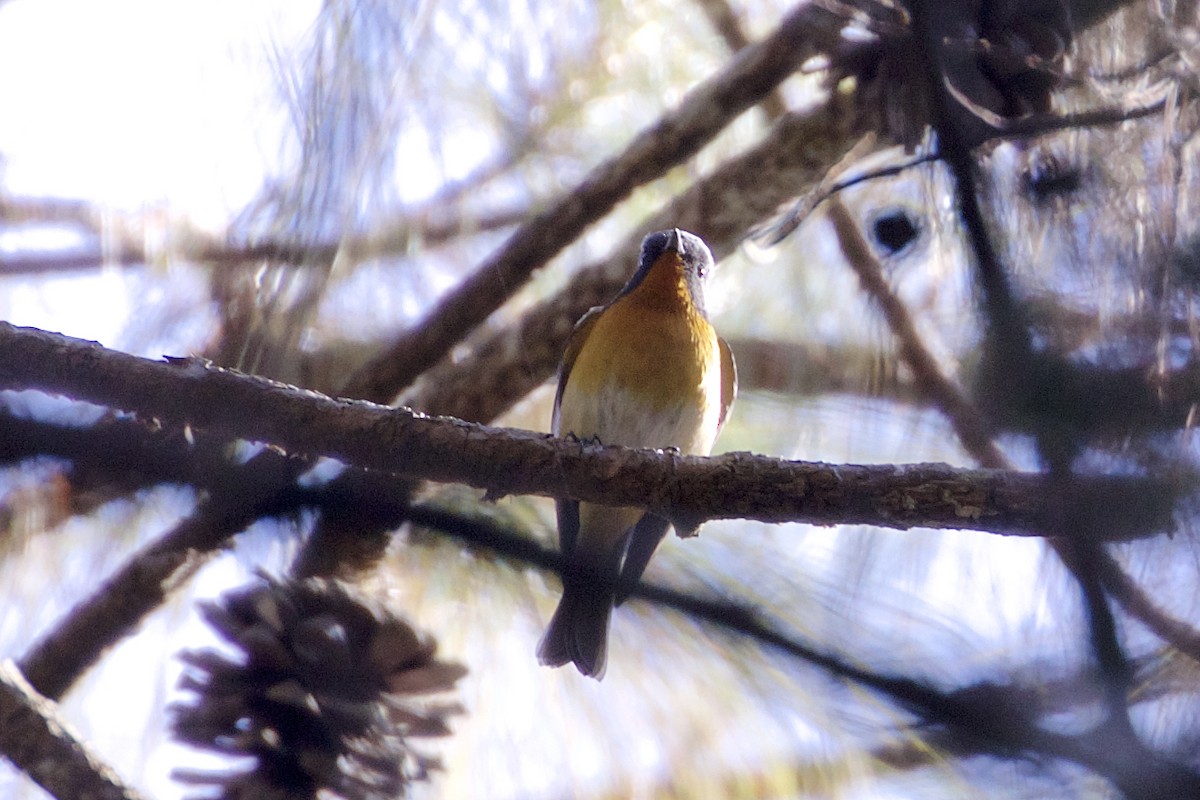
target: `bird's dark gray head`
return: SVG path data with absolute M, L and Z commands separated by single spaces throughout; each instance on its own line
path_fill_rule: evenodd
M 692 301 L 700 312 L 704 314 L 704 282 L 713 269 L 714 261 L 711 253 L 704 241 L 694 234 L 677 228 L 673 228 L 652 233 L 645 237 L 642 243 L 638 269 L 622 291 L 620 296 L 627 294 L 637 287 L 654 266 L 662 261 L 665 255 L 677 254 Z

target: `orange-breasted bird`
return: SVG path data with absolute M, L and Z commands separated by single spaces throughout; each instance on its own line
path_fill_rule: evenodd
M 636 448 L 674 449 L 687 454 L 709 454 L 737 393 L 736 370 L 732 352 L 706 318 L 703 286 L 714 262 L 706 243 L 690 232 L 673 229 L 652 233 L 643 240 L 637 271 L 610 305 L 592 308 L 578 323 L 569 338 L 560 364 L 552 424 L 552 433 Z M 582 674 L 600 679 L 605 671 L 607 637 L 611 611 L 636 584 L 671 522 L 638 508 L 606 506 L 559 499 L 557 508 L 560 548 L 571 570 L 563 578 L 563 596 L 537 651 L 540 663 L 554 667 L 572 661 Z

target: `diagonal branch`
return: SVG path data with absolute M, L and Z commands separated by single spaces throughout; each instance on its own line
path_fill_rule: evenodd
M 953 381 L 941 371 L 934 356 L 925 346 L 905 305 L 887 283 L 880 264 L 873 255 L 850 213 L 840 199 L 835 199 L 830 205 L 830 218 L 841 248 L 867 294 L 878 304 L 900 348 L 900 355 L 914 372 L 914 381 L 947 417 L 966 450 L 984 467 L 994 469 L 1010 469 L 1011 465 L 993 441 L 983 418 Z
M 1156 631 L 1181 648 L 1196 645 L 1197 634 L 1155 607 L 1103 548 L 1097 536 L 1110 522 L 1102 516 L 1080 515 L 1077 505 L 1067 502 L 1045 519 L 1049 543 L 1082 587 L 1091 619 L 1093 644 L 1100 652 L 1111 716 L 1088 735 L 1088 742 L 1070 742 L 1076 754 L 1066 751 L 1055 754 L 1082 763 L 1128 791 L 1132 785 L 1138 789 L 1129 796 L 1152 797 L 1165 786 L 1200 786 L 1200 777 L 1155 756 L 1134 736 L 1126 709 L 1127 669 L 1101 584 L 1120 586 L 1121 593 L 1114 595 Z M 983 418 L 950 378 L 942 373 L 931 353 L 926 349 L 904 305 L 887 284 L 881 268 L 842 202 L 835 200 L 829 213 L 841 246 L 867 293 L 877 302 L 900 345 L 901 354 L 914 371 L 917 385 L 926 388 L 932 399 L 949 419 L 965 448 L 985 467 L 1009 468 L 1009 460 L 992 441 Z M 1052 505 L 1078 487 L 1085 478 L 1072 474 L 1067 481 L 1057 470 L 1047 476 L 1046 498 Z M 1110 763 L 1095 756 L 1111 748 L 1140 755 L 1141 764 Z M 1146 784 L 1155 784 L 1148 792 Z
M 935 21 L 942 12 L 930 0 L 913 0 L 910 6 L 917 67 L 926 84 L 940 154 L 952 174 L 956 207 L 974 260 L 988 324 L 988 357 L 985 372 L 989 372 L 1000 411 L 1020 418 L 1038 404 L 1050 412 L 1031 415 L 1041 461 L 1049 468 L 1049 499 L 1069 492 L 1079 479 L 1071 464 L 1084 442 L 1084 429 L 1061 404 L 1063 390 L 1072 385 L 1072 368 L 1035 350 L 1025 310 L 1016 300 L 1010 281 L 998 255 L 980 205 L 976 168 L 962 119 L 952 113 L 943 26 Z M 1103 528 L 1102 520 L 1078 518 L 1065 508 L 1057 517 L 1051 517 L 1045 532 L 1053 538 L 1049 542 L 1080 587 L 1088 617 L 1092 650 L 1107 692 L 1107 718 L 1095 731 L 1114 751 L 1122 753 L 1130 768 L 1127 778 L 1139 776 L 1139 759 L 1151 753 L 1132 727 L 1127 704 L 1131 673 L 1104 585 L 1104 570 L 1119 570 L 1111 557 L 1094 538 L 1093 524 Z M 1124 784 L 1121 788 L 1132 795 L 1148 796 L 1144 790 L 1132 792 Z
M 948 692 L 916 679 L 876 672 L 767 624 L 750 608 L 723 600 L 706 599 L 665 587 L 640 583 L 632 592 L 637 597 L 684 612 L 691 617 L 741 635 L 818 668 L 830 676 L 869 689 L 916 716 L 926 735 L 943 733 L 943 745 L 960 753 L 989 753 L 1005 757 L 1020 756 L 1034 760 L 1051 756 L 1077 763 L 1106 778 L 1134 798 L 1195 796 L 1200 789 L 1200 774 L 1149 751 L 1141 754 L 1137 766 L 1110 750 L 1102 730 L 1074 734 L 1052 732 L 1041 724 L 1038 716 L 1046 711 L 1039 690 L 1017 685 L 978 683 Z M 493 524 L 463 518 L 453 514 L 423 506 L 410 508 L 412 522 L 455 535 L 477 546 L 491 547 L 541 567 L 564 571 L 561 556 Z
M 710 25 L 719 35 L 731 53 L 737 53 L 752 45 L 736 12 L 728 0 L 697 0 L 696 4 L 707 18 Z M 769 119 L 775 119 L 787 112 L 786 102 L 781 92 L 777 90 L 763 97 L 760 106 Z
M 1009 461 L 991 440 L 979 411 L 968 400 L 957 385 L 940 371 L 932 354 L 924 348 L 906 308 L 887 284 L 881 268 L 845 207 L 839 201 L 831 205 L 830 215 L 839 243 L 866 290 L 879 303 L 894 335 L 901 341 L 901 352 L 916 375 L 915 385 L 924 389 L 947 416 L 967 451 L 985 468 L 1011 469 Z M 1173 617 L 1159 607 L 1123 569 L 1111 555 L 1103 552 L 1094 557 L 1093 567 L 1107 589 L 1126 611 L 1145 624 L 1160 637 L 1194 659 L 1200 662 L 1200 633 L 1191 625 Z M 1066 561 L 1073 562 L 1076 556 L 1051 539 L 1051 544 Z M 1063 517 L 1059 517 L 1049 532 L 1061 527 Z M 1064 507 L 1063 514 L 1069 518 L 1070 511 Z M 1090 517 L 1105 523 L 1103 517 Z M 1068 488 L 1056 486 L 1055 492 Z

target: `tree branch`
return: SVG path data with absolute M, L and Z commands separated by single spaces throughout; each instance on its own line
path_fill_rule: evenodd
M 0 665 L 0 751 L 48 793 L 59 800 L 136 800 L 142 796 L 129 787 L 82 743 L 59 716 L 55 705 L 34 690 L 11 661 L 2 661 Z
M 728 0 L 696 0 L 696 4 L 705 15 L 711 26 L 719 35 L 731 53 L 737 53 L 748 47 L 751 43 L 745 32 L 737 14 Z M 770 120 L 776 119 L 786 113 L 787 109 L 786 103 L 781 92 L 777 89 L 764 96 L 759 106 Z
M 1092 733 L 1045 738 L 1035 724 L 1039 706 L 1018 700 L 1029 700 L 1019 687 L 982 685 L 947 694 L 912 680 L 886 676 L 856 667 L 763 625 L 749 608 L 726 602 L 714 602 L 656 586 L 637 586 L 634 595 L 681 610 L 697 618 L 743 634 L 802 659 L 836 676 L 859 683 L 891 698 L 924 719 L 956 732 L 953 741 L 965 748 L 964 752 L 1008 752 L 1015 750 L 1034 755 L 1051 754 L 1077 761 L 1117 780 L 1122 778 L 1121 769 L 1105 758 Z M 513 531 L 431 507 L 421 505 L 401 509 L 411 522 L 455 535 L 477 547 L 486 547 L 549 570 L 563 570 L 562 556 Z M 325 486 L 291 491 L 287 495 L 291 507 L 309 505 L 335 511 L 339 508 L 359 510 L 395 500 L 399 511 L 404 501 L 400 492 L 388 496 L 346 494 L 347 482 L 337 481 Z M 139 450 L 152 449 L 156 441 L 173 452 L 176 437 L 144 426 Z M 240 466 L 229 464 L 217 471 L 219 482 L 242 482 L 240 473 L 255 462 Z M 1185 783 L 1193 777 L 1162 760 L 1155 770 Z M 128 609 L 115 607 L 112 614 L 95 616 L 90 623 L 101 628 Z M 69 637 L 60 637 L 60 656 L 76 644 Z M 68 456 L 80 441 L 54 454 Z M 128 596 L 114 589 L 100 595 Z M 76 437 L 79 441 L 89 433 L 83 430 Z M 399 485 L 405 482 L 400 478 L 391 478 Z M 51 444 L 53 438 L 38 436 Z M 286 510 L 282 502 L 276 511 Z
M 529 216 L 527 207 L 510 205 L 480 210 L 430 206 L 423 211 L 399 214 L 366 233 L 318 243 L 276 239 L 258 241 L 248 244 L 231 244 L 181 224 L 168 229 L 169 255 L 221 269 L 262 260 L 301 266 L 328 263 L 338 256 L 356 263 L 372 257 L 405 255 L 417 244 L 427 247 L 442 245 L 458 237 L 513 227 Z M 0 197 L 0 220 L 28 225 L 69 225 L 97 240 L 72 247 L 0 253 L 0 274 L 36 274 L 95 269 L 113 263 L 128 266 L 151 262 L 159 253 L 145 244 L 144 229 L 162 223 L 153 217 L 126 215 L 118 217 L 109 234 L 99 209 L 83 201 Z
M 233 246 L 211 242 L 190 247 L 186 252 L 188 258 L 220 266 L 231 266 L 259 260 L 266 260 L 298 265 L 330 262 L 339 256 L 356 263 L 372 257 L 405 255 L 417 244 L 430 248 L 441 245 L 461 236 L 498 230 L 516 225 L 528 216 L 528 209 L 521 207 L 491 209 L 475 213 L 453 208 L 427 212 L 421 215 L 400 215 L 366 234 L 345 237 L 339 241 L 315 244 L 277 240 L 262 241 L 240 246 Z
M 105 349 L 97 344 L 0 323 L 0 387 L 43 390 L 114 407 L 171 424 L 205 427 L 221 435 L 270 443 L 296 455 L 332 457 L 354 466 L 487 489 L 491 497 L 512 493 L 570 497 L 610 505 L 638 505 L 671 519 L 685 532 L 709 518 L 748 518 L 771 522 L 799 521 L 817 524 L 861 523 L 901 529 L 914 527 L 963 528 L 1016 535 L 1035 534 L 1062 508 L 1042 506 L 1043 477 L 1031 474 L 955 469 L 944 465 L 868 466 L 809 463 L 738 453 L 706 458 L 577 442 L 528 431 L 494 428 L 356 401 L 336 399 L 187 359 L 157 362 Z M 1166 481 L 1115 476 L 1082 481 L 1073 497 L 1059 498 L 1074 513 L 1106 520 L 1105 539 L 1146 535 L 1168 528 L 1177 489 Z

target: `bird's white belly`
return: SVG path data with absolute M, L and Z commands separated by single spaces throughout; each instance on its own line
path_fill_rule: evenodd
M 685 453 L 707 455 L 712 449 L 718 427 L 720 390 L 719 375 L 712 375 L 716 387 L 702 387 L 699 396 L 715 398 L 713 402 L 698 402 L 695 395 L 657 406 L 647 403 L 638 393 L 615 381 L 604 382 L 597 391 L 588 393 L 578 392 L 569 384 L 565 391 L 561 408 L 573 411 L 559 419 L 559 434 L 571 432 L 583 440 L 595 436 L 604 444 L 643 448 L 664 449 L 674 447 Z

